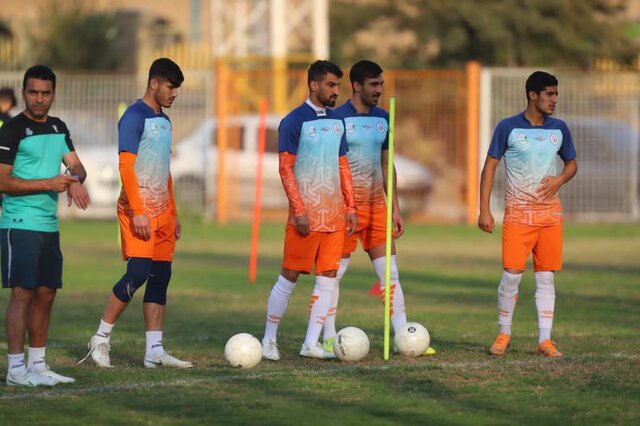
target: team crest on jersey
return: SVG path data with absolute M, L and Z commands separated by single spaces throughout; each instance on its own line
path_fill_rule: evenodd
M 337 123 L 333 125 L 333 130 L 335 134 L 340 135 L 342 134 L 342 130 L 340 125 L 339 127 L 339 123 L 338 125 Z
M 156 123 L 151 123 L 150 125 L 150 129 L 153 133 L 157 133 L 158 131 L 158 129 Z
M 550 138 L 550 140 L 553 145 L 557 145 L 559 143 L 559 139 L 557 135 L 553 134 L 552 134 Z
M 356 128 L 355 123 L 351 122 L 346 122 L 346 131 L 348 132 L 352 132 L 356 131 Z
M 517 136 L 517 142 L 524 145 L 528 143 L 528 139 L 526 134 L 522 133 Z
M 57 127 L 56 125 L 52 125 L 52 127 L 57 134 L 59 132 Z
M 315 126 L 309 126 L 307 130 L 308 135 L 312 137 L 318 136 L 317 135 L 317 128 L 316 130 Z
M 32 136 L 33 134 L 33 130 L 29 128 L 26 128 L 25 131 L 26 136 Z
M 379 121 L 376 125 L 377 130 L 382 133 L 384 133 L 386 130 L 384 125 L 380 122 Z

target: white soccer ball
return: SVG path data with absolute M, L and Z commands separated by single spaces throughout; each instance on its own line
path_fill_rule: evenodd
M 336 335 L 333 346 L 336 357 L 342 361 L 357 361 L 363 359 L 368 353 L 370 346 L 368 337 L 364 331 L 356 327 L 347 327 L 340 330 Z
M 394 342 L 397 352 L 403 355 L 408 356 L 417 357 L 423 355 L 430 344 L 430 336 L 428 330 L 420 324 L 415 322 L 408 322 L 395 333 Z
M 262 354 L 262 346 L 259 340 L 250 334 L 246 333 L 238 333 L 230 338 L 225 345 L 225 359 L 234 367 L 244 368 L 246 369 L 254 367 L 260 362 Z

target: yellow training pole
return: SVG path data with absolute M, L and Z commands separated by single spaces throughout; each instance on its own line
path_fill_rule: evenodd
M 389 125 L 389 131 L 388 135 L 389 143 L 388 150 L 387 185 L 387 189 L 386 193 L 387 197 L 386 237 L 386 248 L 385 257 L 386 261 L 385 274 L 385 294 L 384 313 L 385 317 L 384 330 L 384 359 L 389 360 L 390 332 L 390 285 L 391 259 L 392 237 L 393 190 L 394 170 L 394 141 L 395 109 L 395 97 L 390 97 Z

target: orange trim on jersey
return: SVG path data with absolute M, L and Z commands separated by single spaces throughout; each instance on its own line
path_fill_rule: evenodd
M 306 215 L 307 211 L 298 189 L 297 183 L 294 172 L 294 167 L 296 159 L 296 155 L 286 152 L 279 152 L 279 171 L 282 183 L 294 216 L 299 216 Z
M 339 157 L 339 168 L 341 183 L 342 193 L 345 203 L 347 213 L 356 213 L 356 206 L 353 183 L 348 160 L 346 155 L 344 155 Z
M 134 167 L 137 155 L 133 153 L 122 151 L 119 155 L 119 168 L 122 184 L 129 203 L 129 205 L 134 215 L 140 215 L 146 213 L 138 191 L 138 182 Z

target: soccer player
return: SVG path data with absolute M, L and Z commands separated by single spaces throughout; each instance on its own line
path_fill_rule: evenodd
M 528 76 L 525 86 L 527 101 L 526 111 L 500 121 L 495 129 L 482 172 L 480 187 L 480 209 L 478 225 L 481 230 L 491 233 L 496 226 L 490 208 L 490 198 L 496 169 L 501 158 L 505 158 L 506 178 L 505 209 L 502 238 L 502 261 L 504 270 L 498 288 L 498 312 L 499 334 L 490 348 L 491 355 L 501 356 L 505 354 L 510 344 L 512 319 L 518 296 L 518 289 L 528 256 L 533 253 L 534 270 L 536 290 L 535 297 L 538 316 L 538 353 L 548 357 L 562 357 L 551 338 L 555 299 L 554 273 L 562 267 L 562 213 L 558 190 L 577 173 L 576 153 L 570 132 L 565 122 L 551 117 L 558 101 L 558 81 L 553 75 L 539 70 Z M 562 171 L 558 176 L 556 168 L 556 155 L 565 163 Z
M 279 170 L 284 189 L 289 200 L 289 217 L 285 232 L 284 255 L 281 271 L 268 299 L 265 333 L 262 342 L 262 354 L 265 359 L 280 360 L 276 337 L 278 326 L 287 306 L 289 298 L 300 274 L 308 274 L 315 268 L 316 279 L 310 305 L 310 315 L 306 336 L 300 352 L 301 356 L 320 359 L 335 358 L 333 353 L 325 351 L 319 341 L 323 323 L 328 314 L 332 292 L 337 283 L 336 278 L 345 232 L 352 233 L 356 230 L 357 220 L 350 170 L 346 154 L 347 149 L 343 122 L 329 107 L 334 107 L 343 73 L 338 66 L 328 61 L 316 61 L 310 65 L 308 72 L 309 98 L 285 117 L 279 125 Z
M 178 359 L 168 354 L 163 347 L 163 326 L 167 293 L 176 241 L 180 238 L 181 228 L 177 215 L 169 167 L 172 141 L 172 124 L 162 109 L 171 107 L 178 94 L 178 89 L 185 79 L 178 65 L 168 58 L 160 58 L 153 62 L 149 71 L 147 88 L 144 96 L 128 108 L 118 123 L 119 133 L 119 168 L 123 187 L 118 202 L 118 217 L 120 228 L 123 259 L 127 261 L 126 272 L 113 288 L 97 331 L 88 344 L 89 354 L 98 367 L 112 367 L 109 356 L 111 332 L 117 320 L 132 299 L 137 289 L 146 283 L 143 301 L 143 308 L 146 330 L 146 352 L 143 363 L 146 368 L 166 367 L 191 368 L 192 363 Z
M 349 147 L 348 158 L 352 176 L 358 216 L 358 230 L 350 236 L 346 236 L 337 276 L 337 281 L 332 298 L 329 313 L 324 325 L 324 349 L 332 352 L 336 329 L 335 325 L 339 293 L 339 284 L 349 265 L 351 253 L 355 251 L 358 239 L 371 260 L 384 298 L 386 257 L 386 224 L 387 210 L 385 198 L 388 164 L 388 142 L 389 114 L 377 105 L 383 92 L 383 69 L 377 64 L 365 59 L 354 64 L 350 71 L 350 79 L 352 87 L 352 97 L 334 111 L 345 121 L 347 143 Z M 392 199 L 392 221 L 394 241 L 392 241 L 390 292 L 391 296 L 390 319 L 395 332 L 407 322 L 403 292 L 400 284 L 396 259 L 395 238 L 399 238 L 404 232 L 404 224 L 401 216 L 396 187 L 396 173 L 394 165 L 394 189 Z M 429 348 L 428 353 L 433 354 L 434 350 Z
M 0 221 L 0 244 L 3 288 L 11 288 L 11 295 L 5 316 L 5 322 L 8 344 L 8 368 L 6 384 L 20 386 L 51 386 L 61 383 L 74 383 L 75 379 L 52 372 L 44 361 L 52 306 L 58 290 L 62 287 L 62 271 L 63 257 L 60 249 L 57 210 L 58 193 L 67 192 L 69 207 L 72 203 L 85 210 L 90 202 L 87 190 L 82 184 L 86 177 L 86 172 L 75 150 L 66 125 L 61 119 L 47 115 L 55 98 L 56 75 L 49 67 L 37 65 L 25 71 L 22 93 L 25 104 L 24 111 L 0 127 L 0 192 L 5 193 Z M 29 345 L 27 366 L 24 362 L 25 333 L 27 333 Z M 68 174 L 60 174 L 61 162 L 66 165 Z

